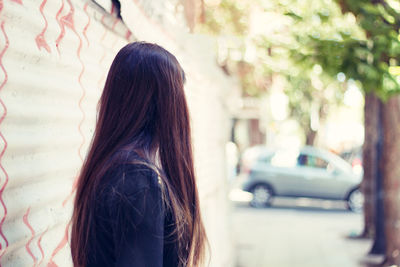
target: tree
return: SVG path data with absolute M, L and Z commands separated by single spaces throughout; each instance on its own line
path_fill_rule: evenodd
M 302 68 L 302 69 L 295 72 L 290 72 L 282 71 L 281 74 L 287 79 L 287 83 L 285 87 L 284 91 L 288 98 L 290 114 L 299 124 L 301 129 L 303 130 L 305 143 L 307 145 L 315 145 L 316 137 L 319 129 L 319 125 L 324 122 L 331 108 L 342 104 L 344 90 L 343 89 L 336 80 L 321 73 L 320 72 L 320 65 L 315 65 L 313 69 Z M 292 64 L 291 62 L 291 68 L 298 68 L 300 67 Z
M 340 104 L 343 97 L 344 87 L 340 85 L 336 79 L 322 73 L 318 65 L 294 64 L 290 54 L 290 49 L 285 40 L 294 38 L 292 32 L 286 29 L 285 17 L 280 10 L 275 12 L 283 30 L 277 29 L 280 33 L 271 35 L 261 32 L 254 33 L 251 21 L 259 9 L 270 12 L 271 7 L 265 7 L 263 1 L 243 1 L 221 0 L 212 5 L 205 5 L 205 23 L 198 26 L 198 31 L 215 35 L 225 43 L 229 43 L 230 48 L 223 58 L 219 63 L 226 73 L 235 73 L 240 79 L 243 90 L 243 95 L 257 97 L 268 93 L 268 90 L 272 83 L 272 76 L 281 75 L 286 81 L 283 92 L 288 96 L 290 117 L 299 123 L 299 127 L 303 130 L 305 143 L 313 146 L 318 130 L 318 122 L 323 122 L 329 111 L 329 107 Z M 255 51 L 256 56 L 250 61 L 246 59 L 246 53 L 251 50 Z M 271 6 L 273 10 L 278 6 L 279 0 Z M 291 44 L 300 43 L 292 40 Z M 334 87 L 336 92 L 331 92 Z M 222 43 L 222 47 L 227 46 Z
M 292 56 L 299 62 L 308 62 L 308 64 L 320 64 L 325 72 L 333 76 L 340 72 L 344 73 L 347 77 L 361 82 L 366 97 L 365 116 L 365 122 L 366 136 L 364 148 L 364 157 L 366 169 L 363 184 L 364 193 L 367 199 L 365 223 L 366 227 L 365 234 L 375 233 L 375 241 L 373 249 L 378 251 L 386 247 L 384 266 L 400 265 L 400 209 L 399 202 L 400 168 L 399 147 L 400 129 L 398 125 L 399 105 L 400 80 L 399 76 L 400 44 L 399 30 L 400 22 L 400 7 L 397 1 L 385 0 L 336 0 L 344 17 L 357 22 L 363 33 L 345 30 L 338 26 L 329 36 L 314 28 L 309 34 L 296 36 L 305 49 L 301 50 L 292 49 Z M 321 28 L 328 25 L 321 25 L 332 21 L 338 21 L 339 15 L 320 11 L 314 9 L 311 18 L 319 17 Z M 305 27 L 308 15 L 304 16 L 294 9 L 287 7 L 287 14 L 295 20 L 299 27 Z M 372 187 L 379 188 L 382 183 L 382 191 L 375 191 L 376 202 L 371 201 Z M 384 219 L 384 232 L 379 226 L 382 212 Z M 376 217 L 374 230 L 371 215 Z M 387 237 L 382 247 L 382 237 Z M 374 207 L 374 215 L 369 211 Z M 384 205 L 380 205 L 382 197 Z M 380 234 L 381 230 L 385 235 Z

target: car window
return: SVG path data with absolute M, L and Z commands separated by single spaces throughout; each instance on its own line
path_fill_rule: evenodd
M 323 159 L 322 158 L 311 155 L 304 154 L 300 154 L 297 161 L 297 165 L 302 166 L 317 168 L 322 169 L 327 169 L 329 165 L 329 163 Z

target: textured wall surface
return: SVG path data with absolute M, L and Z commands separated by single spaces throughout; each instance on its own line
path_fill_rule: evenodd
M 226 181 L 224 151 L 229 131 L 228 110 L 225 105 L 235 85 L 221 73 L 215 64 L 212 42 L 202 37 L 187 34 L 181 14 L 176 10 L 177 1 L 143 1 L 133 0 L 121 1 L 121 12 L 124 22 L 110 15 L 111 10 L 99 8 L 93 1 L 71 0 L 0 0 L 0 247 L 0 266 L 71 266 L 68 232 L 75 188 L 75 181 L 92 136 L 95 124 L 96 106 L 111 62 L 117 51 L 128 42 L 139 39 L 158 43 L 177 55 L 187 74 L 186 90 L 191 112 L 197 173 L 204 219 L 209 236 L 212 253 L 211 266 L 232 266 L 232 251 L 229 233 L 229 208 L 226 195 Z

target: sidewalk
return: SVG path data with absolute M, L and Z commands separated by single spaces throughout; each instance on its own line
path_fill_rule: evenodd
M 236 267 L 349 267 L 372 266 L 362 263 L 371 246 L 371 240 L 351 239 L 345 237 L 352 233 L 359 233 L 362 229 L 362 215 L 350 212 L 340 207 L 336 208 L 326 209 L 311 207 L 276 206 L 264 209 L 255 209 L 242 205 L 234 208 L 233 222 L 234 236 L 236 242 L 237 262 Z

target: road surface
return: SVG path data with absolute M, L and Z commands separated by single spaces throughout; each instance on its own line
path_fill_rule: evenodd
M 347 235 L 355 235 L 362 231 L 362 215 L 347 211 L 342 202 L 321 201 L 302 199 L 295 200 L 287 199 L 277 199 L 272 207 L 261 209 L 250 208 L 247 203 L 234 202 L 233 209 L 233 237 L 235 245 L 237 267 L 349 267 L 372 266 L 361 263 L 371 246 L 371 240 L 349 239 Z

